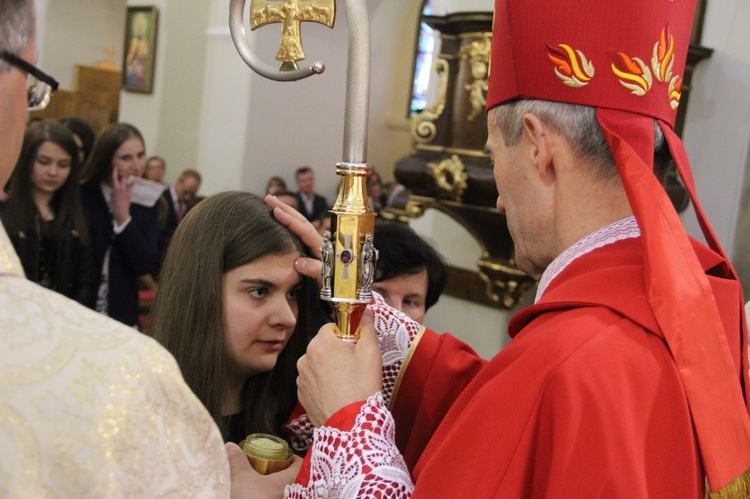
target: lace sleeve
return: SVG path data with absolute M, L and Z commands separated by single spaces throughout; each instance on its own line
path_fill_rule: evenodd
M 367 306 L 372 310 L 374 317 L 374 323 L 382 355 L 383 375 L 383 388 L 382 392 L 385 407 L 388 407 L 401 367 L 408 353 L 412 342 L 419 332 L 421 325 L 401 312 L 387 305 L 380 294 L 374 293 L 374 302 Z M 312 442 L 312 435 L 314 427 L 305 413 L 288 423 L 285 428 L 291 436 L 292 447 L 298 451 L 303 451 L 309 448 Z
M 383 394 L 379 392 L 371 397 L 363 404 L 351 430 L 345 431 L 325 426 L 314 430 L 313 444 L 310 451 L 311 459 L 310 481 L 307 486 L 292 484 L 285 489 L 285 498 L 355 498 L 359 497 L 378 498 L 407 498 L 411 496 L 414 486 L 405 463 L 395 444 L 395 425 L 391 413 L 387 410 Z

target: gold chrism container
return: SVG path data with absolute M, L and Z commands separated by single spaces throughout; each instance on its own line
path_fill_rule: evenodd
M 285 469 L 290 466 L 293 461 L 293 453 L 286 441 L 276 436 L 263 433 L 255 433 L 247 436 L 244 440 L 239 443 L 240 448 L 247 454 L 249 462 L 257 472 L 263 475 L 267 475 Z

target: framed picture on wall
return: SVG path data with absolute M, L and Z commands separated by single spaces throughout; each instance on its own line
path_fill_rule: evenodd
M 158 27 L 158 9 L 154 6 L 127 7 L 125 38 L 123 50 L 122 88 L 129 91 L 145 93 L 152 93 L 154 81 L 156 46 Z

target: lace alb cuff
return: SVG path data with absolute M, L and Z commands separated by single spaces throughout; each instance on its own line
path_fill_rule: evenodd
M 382 393 L 378 392 L 363 404 L 351 430 L 346 431 L 324 426 L 315 430 L 311 452 L 310 482 L 306 485 L 294 484 L 285 488 L 285 498 L 307 498 L 311 497 L 330 498 L 382 497 L 393 498 L 409 498 L 414 486 L 405 463 L 395 444 L 395 424 L 392 416 L 388 410 Z

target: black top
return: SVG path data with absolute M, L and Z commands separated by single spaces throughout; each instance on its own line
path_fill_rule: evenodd
M 248 433 L 245 429 L 242 412 L 233 415 L 225 416 L 222 418 L 228 429 L 228 433 L 225 442 L 232 442 L 238 444 L 247 437 Z
M 30 280 L 68 297 L 89 308 L 94 308 L 98 283 L 98 275 L 91 245 L 84 245 L 76 231 L 68 226 L 59 237 L 51 235 L 51 222 L 43 222 L 37 215 L 35 227 L 27 231 L 17 231 L 7 233 L 21 262 L 26 277 Z

